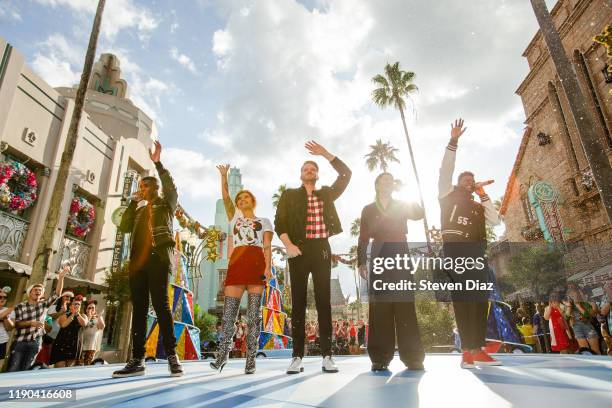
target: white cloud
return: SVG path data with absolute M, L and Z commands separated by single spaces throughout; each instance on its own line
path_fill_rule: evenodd
M 208 199 L 215 198 L 219 195 L 218 186 L 218 174 L 212 161 L 204 156 L 202 153 L 187 149 L 177 148 L 164 148 L 163 155 L 164 164 L 170 170 L 178 189 L 180 199 L 183 203 L 186 199 L 198 200 L 204 198 Z
M 102 22 L 101 32 L 108 40 L 113 40 L 120 31 L 126 29 L 131 29 L 135 30 L 142 41 L 146 41 L 150 35 L 151 31 L 158 27 L 159 21 L 148 8 L 136 4 L 131 0 L 111 0 L 106 2 Z M 77 13 L 89 16 L 93 15 L 96 11 L 97 1 L 91 0 L 37 0 L 40 4 L 53 7 L 68 7 Z
M 16 5 L 14 4 L 12 0 L 5 0 L 0 3 L 0 20 L 8 20 L 12 22 L 23 22 L 22 17 L 20 11 Z
M 172 47 L 170 51 L 170 55 L 172 59 L 176 61 L 185 68 L 194 74 L 198 73 L 194 63 L 189 56 L 184 54 L 180 53 L 176 47 Z
M 65 37 L 58 33 L 54 33 L 43 42 L 38 45 L 39 50 L 35 54 L 32 63 L 33 69 L 48 83 L 53 87 L 64 86 L 70 87 L 78 83 L 80 79 L 80 72 L 76 67 L 81 64 L 84 58 L 84 51 L 69 44 Z

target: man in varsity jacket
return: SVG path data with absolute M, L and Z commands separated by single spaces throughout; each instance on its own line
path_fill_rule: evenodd
M 318 178 L 318 164 L 313 161 L 306 161 L 301 168 L 302 187 L 293 189 L 287 189 L 280 198 L 275 218 L 275 231 L 285 246 L 289 260 L 292 307 L 293 358 L 286 374 L 296 374 L 303 371 L 302 359 L 304 354 L 305 318 L 308 278 L 312 272 L 320 335 L 320 346 L 323 358 L 323 372 L 335 372 L 339 371 L 331 356 L 331 334 L 332 328 L 330 299 L 331 251 L 328 238 L 343 231 L 334 203 L 346 189 L 351 177 L 351 170 L 338 158 L 328 152 L 325 148 L 314 141 L 310 141 L 304 146 L 312 155 L 323 156 L 339 174 L 333 185 L 315 189 Z
M 451 126 L 451 139 L 446 149 L 440 170 L 439 185 L 439 199 L 441 210 L 441 222 L 444 257 L 463 262 L 470 257 L 476 261 L 467 270 L 457 268 L 458 262 L 454 264 L 454 270 L 446 270 L 453 281 L 462 284 L 464 290 L 452 291 L 453 306 L 463 352 L 461 368 L 472 368 L 476 365 L 501 365 L 501 362 L 490 357 L 482 348 L 485 344 L 489 290 L 487 284 L 490 280 L 488 267 L 486 263 L 485 252 L 487 244 L 486 237 L 486 225 L 497 225 L 501 222 L 491 201 L 483 188 L 494 181 L 475 182 L 474 174 L 467 171 L 458 176 L 456 187 L 452 185 L 452 181 L 459 138 L 467 128 L 463 128 L 463 119 L 458 119 Z M 476 287 L 481 290 L 469 290 L 468 283 L 477 282 L 484 285 Z M 474 192 L 479 198 L 480 203 L 473 199 Z M 478 259 L 483 260 L 478 265 Z

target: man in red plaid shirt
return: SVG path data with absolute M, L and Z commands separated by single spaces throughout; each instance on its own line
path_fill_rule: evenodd
M 15 324 L 16 334 L 11 353 L 8 371 L 10 372 L 27 370 L 33 363 L 41 347 L 41 343 L 44 333 L 44 323 L 47 311 L 52 304 L 57 300 L 63 289 L 64 276 L 70 271 L 70 267 L 64 267 L 58 274 L 58 280 L 55 293 L 43 301 L 44 287 L 41 283 L 31 285 L 26 291 L 29 299 L 15 306 L 14 312 L 15 316 Z
M 318 164 L 313 161 L 307 161 L 302 165 L 301 172 L 302 187 L 295 189 L 287 189 L 280 198 L 275 219 L 275 231 L 285 246 L 288 256 L 292 298 L 292 317 L 293 358 L 287 374 L 296 374 L 303 371 L 302 360 L 304 353 L 305 317 L 308 277 L 312 272 L 320 335 L 320 346 L 323 357 L 323 372 L 338 372 L 331 355 L 331 314 L 330 297 L 331 253 L 328 238 L 343 231 L 335 207 L 334 202 L 345 190 L 350 180 L 351 171 L 340 159 L 328 152 L 325 148 L 311 140 L 304 145 L 311 154 L 325 157 L 339 174 L 333 185 L 315 189 L 318 178 Z

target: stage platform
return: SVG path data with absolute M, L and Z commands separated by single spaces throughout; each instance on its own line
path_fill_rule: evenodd
M 42 370 L 0 374 L 0 405 L 6 407 L 64 406 L 69 407 L 239 407 L 385 407 L 541 407 L 545 408 L 578 407 L 612 407 L 612 357 L 598 356 L 528 354 L 523 355 L 503 354 L 497 355 L 505 366 L 468 370 L 459 369 L 459 354 L 427 354 L 424 372 L 407 371 L 396 356 L 387 373 L 371 373 L 368 356 L 336 357 L 340 372 L 334 375 L 321 372 L 321 358 L 306 357 L 304 374 L 287 376 L 284 371 L 289 363 L 288 359 L 259 359 L 257 374 L 243 375 L 244 360 L 231 360 L 220 375 L 212 371 L 206 361 L 184 363 L 185 377 L 169 378 L 166 363 L 148 363 L 146 376 L 112 380 L 111 373 L 120 365 Z M 43 389 L 76 388 L 76 401 L 64 402 L 8 402 L 8 387 Z

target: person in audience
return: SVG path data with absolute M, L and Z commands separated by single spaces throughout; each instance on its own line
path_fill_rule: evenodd
M 97 352 L 99 334 L 105 329 L 105 324 L 102 316 L 97 314 L 95 301 L 87 302 L 85 313 L 88 321 L 82 330 L 82 349 L 80 362 L 84 365 L 91 365 Z
M 42 283 L 36 283 L 29 286 L 26 290 L 27 300 L 15 306 L 15 326 L 16 330 L 15 337 L 11 352 L 8 371 L 11 372 L 28 370 L 32 365 L 41 347 L 45 324 L 44 322 L 48 309 L 58 298 L 62 292 L 65 276 L 70 270 L 69 266 L 64 266 L 59 272 L 57 277 L 56 292 L 44 300 L 44 287 Z
M 81 338 L 80 333 L 82 328 L 86 327 L 88 323 L 88 317 L 84 314 L 80 312 L 83 299 L 82 295 L 76 295 L 69 305 L 68 312 L 61 316 L 58 320 L 60 326 L 60 330 L 54 342 L 51 352 L 50 362 L 55 368 L 70 367 L 74 365 L 81 351 Z

